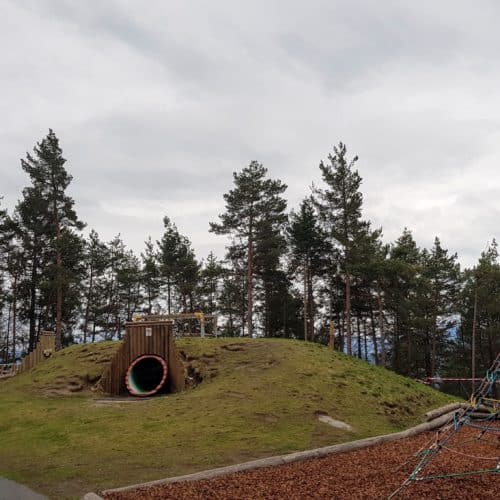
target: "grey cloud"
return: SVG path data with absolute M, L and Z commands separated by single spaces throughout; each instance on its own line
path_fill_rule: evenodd
M 339 139 L 347 143 L 351 154 L 359 154 L 367 216 L 384 229 L 387 240 L 397 237 L 405 226 L 413 228 L 420 245 L 429 245 L 437 233 L 450 250 L 459 252 L 463 262 L 471 263 L 497 231 L 500 147 L 500 101 L 497 90 L 500 72 L 495 61 L 500 37 L 496 27 L 500 6 L 493 1 L 444 0 L 438 3 L 363 0 L 247 2 L 216 1 L 170 2 L 36 0 L 3 2 L 4 29 L 0 31 L 0 42 L 9 49 L 0 56 L 3 95 L 0 110 L 4 119 L 0 135 L 0 193 L 11 208 L 27 180 L 19 165 L 19 158 L 52 127 L 58 135 L 75 180 L 70 189 L 82 217 L 108 240 L 119 231 L 133 248 L 139 251 L 147 234 L 157 237 L 162 231 L 161 217 L 167 212 L 192 239 L 201 256 L 213 247 L 222 255 L 224 239 L 207 233 L 208 225 L 223 209 L 222 194 L 232 187 L 232 173 L 256 159 L 287 184 L 290 208 L 309 192 L 310 182 L 321 183 L 318 165 Z

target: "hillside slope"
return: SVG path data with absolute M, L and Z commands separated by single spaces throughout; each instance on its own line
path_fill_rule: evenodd
M 106 343 L 72 347 L 64 350 L 29 372 L 0 383 L 0 474 L 57 498 L 77 496 L 86 491 L 116 486 L 190 472 L 265 456 L 336 443 L 399 430 L 421 421 L 425 411 L 448 402 L 449 397 L 391 372 L 331 351 L 324 347 L 298 341 L 271 339 L 252 340 L 230 339 L 186 339 L 176 342 L 193 377 L 202 383 L 183 393 L 134 402 L 104 402 L 101 395 L 91 389 L 118 343 Z M 335 428 L 318 420 L 319 415 L 328 415 L 353 427 L 351 431 Z

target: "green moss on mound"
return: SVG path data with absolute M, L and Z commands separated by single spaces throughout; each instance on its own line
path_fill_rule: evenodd
M 38 490 L 57 498 L 79 496 L 84 492 L 165 477 L 266 456 L 327 445 L 400 430 L 421 421 L 425 411 L 451 401 L 450 397 L 386 370 L 329 350 L 316 344 L 287 340 L 197 339 L 178 340 L 178 348 L 188 365 L 193 384 L 203 381 L 186 392 L 135 402 L 110 403 L 99 400 L 103 396 L 91 390 L 118 344 L 108 342 L 65 349 L 29 372 L 0 383 L 0 474 L 21 481 Z M 340 430 L 319 421 L 317 416 L 326 414 L 353 426 L 353 431 Z M 83 386 L 75 391 L 76 383 Z

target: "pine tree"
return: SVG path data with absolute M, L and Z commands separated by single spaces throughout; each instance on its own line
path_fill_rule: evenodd
M 334 154 L 328 156 L 328 163 L 320 162 L 320 168 L 323 180 L 327 185 L 327 189 L 316 189 L 317 204 L 321 218 L 329 235 L 340 250 L 340 264 L 345 286 L 345 317 L 347 344 L 347 354 L 352 355 L 351 292 L 352 267 L 355 263 L 354 254 L 357 238 L 365 225 L 361 218 L 362 200 L 362 195 L 359 190 L 362 180 L 358 172 L 354 167 L 358 157 L 348 160 L 346 147 L 343 143 L 339 143 L 338 147 L 334 147 Z
M 87 342 L 87 338 L 89 329 L 89 323 L 92 322 L 93 326 L 93 332 L 92 339 L 95 340 L 95 330 L 99 307 L 102 307 L 101 298 L 98 292 L 99 282 L 103 279 L 109 258 L 106 245 L 99 238 L 98 233 L 91 229 L 89 237 L 85 245 L 84 256 L 84 263 L 86 270 L 86 280 L 85 278 L 86 289 L 84 301 L 83 338 L 84 343 Z
M 218 308 L 218 302 L 221 282 L 224 275 L 224 269 L 222 264 L 212 252 L 210 252 L 205 263 L 204 264 L 200 274 L 201 282 L 201 296 L 203 305 L 202 309 L 210 314 L 214 314 Z
M 253 332 L 254 295 L 255 287 L 254 279 L 255 271 L 255 251 L 256 239 L 264 224 L 274 227 L 286 223 L 286 201 L 281 196 L 288 187 L 279 180 L 267 179 L 267 169 L 254 160 L 247 166 L 241 172 L 233 174 L 234 188 L 223 196 L 226 203 L 226 211 L 219 216 L 221 223 L 210 223 L 210 231 L 222 235 L 229 235 L 238 242 L 245 246 L 246 289 L 247 312 L 246 317 L 247 335 L 252 336 Z
M 23 250 L 25 256 L 26 272 L 22 275 L 18 284 L 20 304 L 20 315 L 22 320 L 27 320 L 29 324 L 29 350 L 33 349 L 36 343 L 37 335 L 40 330 L 40 309 L 41 292 L 40 281 L 45 265 L 46 252 L 43 250 L 49 247 L 47 219 L 48 202 L 42 195 L 38 186 L 30 186 L 23 189 L 23 198 L 17 204 L 14 216 L 17 243 Z
M 490 366 L 500 349 L 500 267 L 497 242 L 494 240 L 481 254 L 477 264 L 471 269 L 467 269 L 464 273 L 464 281 L 460 303 L 461 315 L 457 338 L 455 339 L 454 348 L 448 357 L 447 368 L 452 375 L 464 376 L 464 374 L 477 375 L 484 372 Z M 474 362 L 471 361 L 475 351 Z M 473 336 L 475 341 L 473 346 Z
M 126 249 L 119 233 L 107 245 L 107 251 L 108 259 L 105 274 L 100 284 L 100 293 L 104 299 L 98 324 L 98 326 L 103 330 L 106 341 L 111 339 L 116 335 L 119 339 L 121 336 L 121 330 L 123 326 L 120 315 L 121 311 L 121 302 L 118 278 L 118 274 L 126 259 Z
M 303 286 L 303 309 L 304 331 L 304 340 L 314 340 L 314 301 L 313 284 L 315 277 L 324 273 L 327 265 L 327 256 L 330 250 L 326 234 L 321 227 L 314 209 L 313 201 L 309 198 L 305 198 L 302 202 L 297 213 L 292 211 L 288 228 L 288 237 L 291 253 L 291 272 L 301 269 Z
M 179 261 L 181 257 L 182 238 L 175 224 L 166 215 L 163 220 L 165 231 L 161 240 L 157 242 L 159 248 L 158 259 L 158 263 L 161 276 L 165 282 L 167 290 L 167 313 L 171 315 L 172 305 L 172 293 L 179 267 Z
M 383 313 L 382 285 L 384 281 L 384 275 L 387 264 L 386 260 L 388 249 L 381 241 L 382 229 L 372 230 L 368 222 L 364 227 L 358 234 L 353 255 L 352 277 L 353 281 L 353 308 L 356 317 L 358 357 L 362 357 L 362 344 L 364 344 L 364 358 L 368 359 L 368 353 L 367 328 L 369 323 L 371 329 L 371 340 L 375 362 L 385 364 L 385 327 Z M 377 326 L 380 334 L 380 356 L 377 335 Z M 375 321 L 375 310 L 377 310 L 377 325 Z M 363 343 L 361 339 L 361 333 L 363 333 Z M 362 331 L 359 325 L 363 326 Z
M 142 276 L 140 262 L 137 256 L 130 250 L 125 250 L 117 262 L 116 271 L 116 286 L 118 302 L 117 327 L 118 336 L 120 339 L 121 333 L 121 328 L 124 327 L 126 322 L 132 321 L 133 314 L 138 311 L 140 305 L 143 299 L 141 292 L 141 280 Z
M 10 329 L 12 310 L 12 303 L 16 296 L 18 271 L 22 271 L 22 267 L 15 266 L 13 271 L 13 262 L 17 262 L 15 248 L 12 241 L 13 237 L 12 226 L 12 221 L 9 216 L 7 210 L 0 208 L 0 352 L 1 354 L 0 359 L 8 363 L 9 355 Z M 8 307 L 7 318 L 7 324 L 4 328 L 5 323 L 4 318 L 5 307 Z M 14 334 L 14 346 L 13 350 L 15 353 L 15 331 Z M 11 281 L 14 274 L 14 282 Z M 0 204 L 2 199 L 0 196 Z
M 461 283 L 460 276 L 460 267 L 457 261 L 457 254 L 449 255 L 447 250 L 442 248 L 439 238 L 435 237 L 433 249 L 423 255 L 424 266 L 423 275 L 427 290 L 425 307 L 429 324 L 429 334 L 426 339 L 426 354 L 425 359 L 430 361 L 427 366 L 427 375 L 431 377 L 435 376 L 441 364 L 440 359 L 448 339 L 450 329 L 455 327 L 455 318 L 458 312 L 457 301 Z
M 223 276 L 222 288 L 219 300 L 219 310 L 222 315 L 227 318 L 224 328 L 224 335 L 231 336 L 239 336 L 243 334 L 246 320 L 247 305 L 246 300 L 246 286 L 245 279 L 246 273 L 245 248 L 241 245 L 233 244 L 228 247 Z
M 153 306 L 160 293 L 160 272 L 158 264 L 158 255 L 150 236 L 145 243 L 145 251 L 141 254 L 142 264 L 142 284 L 144 288 L 147 302 L 147 309 L 148 315 L 152 313 Z
M 32 275 L 30 313 L 30 344 L 34 343 L 35 331 L 36 288 L 39 278 L 38 274 L 42 251 L 47 261 L 47 267 L 53 270 L 50 283 L 46 283 L 47 287 L 51 288 L 54 295 L 56 346 L 60 347 L 62 343 L 62 332 L 64 313 L 64 293 L 71 278 L 71 271 L 64 266 L 65 244 L 71 244 L 75 241 L 68 233 L 82 230 L 84 225 L 78 218 L 74 209 L 74 200 L 66 194 L 66 190 L 71 182 L 72 178 L 65 169 L 66 161 L 63 157 L 58 138 L 51 129 L 48 135 L 35 146 L 33 155 L 27 153 L 26 159 L 21 160 L 23 170 L 29 175 L 32 185 L 23 191 L 23 199 L 17 206 L 25 241 L 31 252 Z
M 421 313 L 416 299 L 419 295 L 419 287 L 421 286 L 420 275 L 422 267 L 422 255 L 410 231 L 405 228 L 402 234 L 391 248 L 389 263 L 387 267 L 388 277 L 387 275 L 388 285 L 386 291 L 386 305 L 393 315 L 392 350 L 391 360 L 393 369 L 399 373 L 407 375 L 415 374 L 416 368 L 415 350 L 416 342 L 416 331 Z
M 189 239 L 182 237 L 178 250 L 178 259 L 176 263 L 175 278 L 176 288 L 180 296 L 181 302 L 184 312 L 193 312 L 196 306 L 196 299 L 195 295 L 199 282 L 200 265 L 197 261 Z

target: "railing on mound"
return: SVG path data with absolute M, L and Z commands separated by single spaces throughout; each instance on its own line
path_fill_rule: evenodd
M 158 314 L 160 315 L 142 314 L 134 315 L 132 322 L 155 321 L 169 321 L 173 326 L 173 331 L 176 337 L 190 336 L 213 337 L 218 337 L 217 324 L 217 315 L 213 314 L 206 314 L 202 312 L 194 312 L 190 313 Z M 199 325 L 199 331 L 197 331 L 196 325 L 193 329 L 193 321 Z

